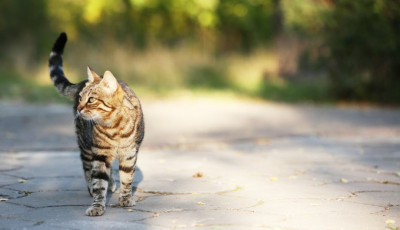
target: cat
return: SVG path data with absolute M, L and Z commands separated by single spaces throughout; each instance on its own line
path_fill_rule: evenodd
M 93 203 L 84 213 L 89 216 L 99 216 L 104 214 L 107 190 L 112 192 L 116 191 L 116 184 L 111 173 L 111 166 L 114 159 L 119 160 L 120 191 L 119 200 L 120 207 L 128 207 L 136 205 L 132 192 L 132 184 L 135 171 L 138 152 L 144 137 L 144 119 L 140 101 L 132 90 L 123 82 L 116 79 L 110 71 L 106 71 L 103 76 L 99 76 L 91 68 L 87 67 L 88 80 L 75 84 L 71 83 L 64 74 L 62 62 L 62 57 L 67 38 L 66 33 L 61 33 L 53 45 L 49 60 L 49 70 L 51 79 L 60 94 L 74 100 L 73 112 L 75 117 L 75 125 L 78 145 L 80 150 L 80 156 L 89 193 L 93 198 Z

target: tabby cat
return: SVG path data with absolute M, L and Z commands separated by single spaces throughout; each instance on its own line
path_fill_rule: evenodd
M 88 79 L 74 85 L 65 77 L 62 65 L 62 56 L 67 37 L 65 33 L 61 33 L 53 46 L 49 61 L 49 71 L 52 82 L 61 94 L 74 100 L 73 110 L 75 117 L 76 134 L 85 177 L 90 195 L 94 198 L 92 205 L 86 211 L 87 216 L 98 216 L 104 214 L 107 190 L 112 192 L 116 191 L 116 185 L 111 173 L 112 161 L 116 158 L 119 162 L 120 189 L 119 202 L 120 206 L 125 207 L 133 206 L 135 202 L 132 194 L 132 187 L 138 151 L 144 136 L 144 121 L 140 102 L 134 93 L 124 82 L 117 80 L 110 71 L 106 71 L 103 76 L 99 76 L 91 68 L 87 68 Z

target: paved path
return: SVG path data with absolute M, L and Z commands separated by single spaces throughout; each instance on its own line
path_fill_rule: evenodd
M 147 124 L 145 142 L 140 152 L 134 186 L 137 203 L 132 209 L 116 206 L 118 194 L 110 194 L 105 215 L 93 218 L 84 216 L 84 211 L 91 201 L 86 189 L 74 136 L 71 108 L 62 104 L 42 106 L 0 102 L 0 229 L 101 229 L 105 228 L 149 230 L 156 229 L 285 229 L 289 230 L 330 229 L 396 229 L 400 224 L 400 109 L 368 109 L 303 106 L 235 101 L 213 101 L 204 99 L 195 101 L 183 100 L 152 102 L 143 102 Z

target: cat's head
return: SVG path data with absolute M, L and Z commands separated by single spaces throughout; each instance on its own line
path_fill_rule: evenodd
M 79 100 L 77 108 L 77 115 L 81 117 L 86 120 L 92 120 L 99 123 L 109 123 L 107 122 L 111 117 L 112 113 L 120 106 L 123 98 L 123 91 L 121 87 L 116 79 L 110 71 L 106 71 L 102 77 L 101 77 L 88 67 L 87 70 L 88 76 L 88 80 L 85 86 L 79 94 Z

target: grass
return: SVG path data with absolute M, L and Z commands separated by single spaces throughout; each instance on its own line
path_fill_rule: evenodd
M 130 84 L 140 98 L 147 99 L 153 99 L 181 97 L 200 97 L 223 98 L 236 98 L 259 99 L 284 102 L 295 103 L 311 102 L 312 103 L 324 103 L 331 102 L 326 92 L 326 88 L 317 82 L 300 83 L 268 81 L 261 84 L 257 88 L 249 90 L 240 88 L 229 83 L 223 84 L 218 80 L 214 86 L 213 82 L 194 84 L 191 79 L 187 87 L 166 87 Z M 31 79 L 28 79 L 17 74 L 0 74 L 0 99 L 5 100 L 16 100 L 37 103 L 67 103 L 71 101 L 59 95 L 51 82 L 47 85 L 43 85 Z M 204 74 L 202 72 L 197 74 Z
M 290 82 L 279 83 L 272 81 L 266 81 L 260 85 L 260 89 L 257 96 L 270 100 L 287 102 L 296 103 L 302 102 L 321 103 L 326 103 L 332 101 L 328 93 L 328 87 L 326 83 L 322 81 L 318 80 L 302 82 Z
M 7 100 L 17 100 L 30 102 L 41 103 L 48 103 L 53 102 L 62 103 L 66 103 L 68 100 L 59 95 L 53 86 L 49 85 L 42 85 L 31 79 L 22 76 L 16 73 L 8 72 L 0 71 L 0 99 Z
M 259 99 L 295 103 L 307 102 L 318 103 L 330 102 L 326 84 L 323 80 L 317 79 L 305 81 L 300 80 L 294 81 L 289 81 L 279 77 L 277 73 L 278 66 L 276 56 L 271 51 L 265 50 L 256 51 L 250 54 L 234 54 L 218 57 L 192 47 L 186 47 L 175 49 L 168 49 L 160 47 L 150 48 L 144 51 L 138 51 L 128 47 L 119 47 L 116 43 L 99 51 L 92 49 L 83 54 L 82 48 L 72 43 L 69 52 L 65 56 L 64 64 L 66 73 L 72 82 L 77 82 L 85 78 L 86 65 L 89 65 L 101 74 L 108 69 L 112 71 L 116 77 L 128 83 L 141 99 L 154 99 L 170 97 L 199 97 Z M 18 73 L 8 70 L 0 70 L 0 100 L 19 100 L 38 103 L 48 103 L 52 102 L 65 103 L 69 101 L 58 94 L 50 80 L 45 60 L 37 64 L 38 70 L 25 70 Z M 108 53 L 106 57 L 101 56 L 101 52 Z M 90 62 L 95 60 L 95 66 Z

